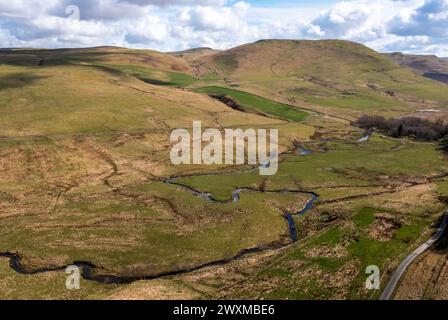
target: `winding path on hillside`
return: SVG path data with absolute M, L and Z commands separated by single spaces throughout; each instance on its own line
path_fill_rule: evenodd
M 405 272 L 411 263 L 418 257 L 433 246 L 442 236 L 446 230 L 448 225 L 448 210 L 444 215 L 442 222 L 436 233 L 427 241 L 415 250 L 409 255 L 404 259 L 392 276 L 386 287 L 380 297 L 380 300 L 387 300 L 391 299 L 399 282 L 403 276 Z

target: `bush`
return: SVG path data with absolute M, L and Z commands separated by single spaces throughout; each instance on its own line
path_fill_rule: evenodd
M 439 140 L 448 134 L 448 127 L 442 120 L 432 121 L 427 120 L 414 117 L 407 117 L 396 119 L 387 119 L 382 116 L 376 116 L 364 115 L 356 121 L 356 125 L 364 129 L 371 131 L 377 130 L 395 138 L 405 137 L 409 137 L 425 141 L 430 141 Z
M 448 140 L 447 138 L 443 138 L 445 139 L 441 140 L 440 145 L 440 151 L 441 149 L 444 153 L 448 154 Z

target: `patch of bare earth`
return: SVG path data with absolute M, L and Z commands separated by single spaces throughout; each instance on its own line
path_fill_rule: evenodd
M 390 241 L 393 237 L 394 232 L 400 228 L 404 223 L 397 217 L 387 213 L 376 213 L 375 216 L 375 220 L 367 230 L 369 237 L 375 240 L 385 242 Z
M 347 299 L 350 289 L 350 285 L 354 280 L 358 274 L 360 270 L 360 262 L 355 259 L 349 261 L 340 268 L 337 272 L 333 273 L 322 273 L 320 279 L 321 285 L 331 293 L 331 299 L 336 300 Z
M 323 246 L 318 246 L 314 247 L 308 251 L 306 252 L 305 256 L 311 258 L 319 257 L 332 258 L 340 258 L 347 257 L 349 254 L 347 248 L 341 245 L 338 245 L 333 247 Z

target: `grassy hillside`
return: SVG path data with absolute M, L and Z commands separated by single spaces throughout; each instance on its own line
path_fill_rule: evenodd
M 225 259 L 228 263 L 165 278 L 159 281 L 141 281 L 129 286 L 117 285 L 109 286 L 88 282 L 78 294 L 70 294 L 43 280 L 64 281 L 63 274 L 55 272 L 24 276 L 11 272 L 5 259 L 0 260 L 0 288 L 14 288 L 0 293 L 0 297 L 88 298 L 118 296 L 221 298 L 373 298 L 360 289 L 366 264 L 377 264 L 387 270 L 396 263 L 397 258 L 419 242 L 444 207 L 447 164 L 436 145 L 373 135 L 369 141 L 357 142 L 364 132 L 349 122 L 363 112 L 388 116 L 408 114 L 424 108 L 447 108 L 448 95 L 444 85 L 424 78 L 364 46 L 342 41 L 272 41 L 259 42 L 224 51 L 201 49 L 169 54 L 111 47 L 57 50 L 0 50 L 0 251 L 19 254 L 24 269 L 55 268 L 78 261 L 87 261 L 97 266 L 95 273 L 120 276 L 150 276 L 193 269 Z M 188 128 L 198 119 L 207 127 L 223 130 L 230 127 L 278 129 L 281 155 L 278 175 L 261 177 L 254 166 L 173 166 L 169 158 L 171 148 L 170 135 L 173 129 Z M 300 211 L 311 198 L 310 191 L 320 196 L 312 210 L 293 219 L 299 233 L 299 242 L 293 245 L 285 214 Z M 242 108 L 234 108 L 208 95 L 225 95 Z M 235 261 L 228 261 L 250 249 L 266 250 Z M 378 229 L 391 219 L 400 220 L 383 234 Z M 338 279 L 348 274 L 344 285 L 319 279 Z M 37 289 L 31 292 L 27 283 L 30 276 Z M 234 201 L 234 191 L 242 188 L 238 201 Z M 228 283 L 242 284 L 236 289 Z
M 401 67 L 386 56 L 380 54 L 362 45 L 346 41 L 332 40 L 316 41 L 265 40 L 199 58 L 202 74 L 210 79 L 210 74 L 215 74 L 222 82 L 252 93 L 286 101 L 298 105 L 305 104 L 324 112 L 334 111 L 351 116 L 359 115 L 361 113 L 375 113 L 379 111 L 388 115 L 401 115 L 425 108 L 429 105 L 433 107 L 444 108 L 448 106 L 448 92 L 443 84 L 437 83 L 420 76 L 408 69 Z
M 99 133 L 144 130 L 163 130 L 179 127 L 190 127 L 193 120 L 202 120 L 206 126 L 218 122 L 222 125 L 236 125 L 241 118 L 241 123 L 266 123 L 270 120 L 256 115 L 241 115 L 207 96 L 175 89 L 194 83 L 194 77 L 187 73 L 164 70 L 188 70 L 183 60 L 177 60 L 168 55 L 136 52 L 113 48 L 109 54 L 105 49 L 38 51 L 32 54 L 27 51 L 21 51 L 0 56 L 0 137 Z M 38 65 L 40 59 L 45 59 L 44 65 Z M 159 65 L 163 65 L 162 69 L 154 69 Z

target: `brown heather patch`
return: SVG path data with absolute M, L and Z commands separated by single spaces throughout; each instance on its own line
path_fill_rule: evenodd
M 367 233 L 369 237 L 375 240 L 384 242 L 389 241 L 393 238 L 394 232 L 400 228 L 403 224 L 402 220 L 391 214 L 385 213 L 376 213 L 375 216 L 375 220 L 369 228 L 368 227 Z

